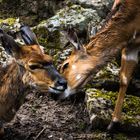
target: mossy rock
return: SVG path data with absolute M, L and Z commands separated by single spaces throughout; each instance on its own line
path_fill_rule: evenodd
M 47 49 L 59 49 L 60 47 L 60 39 L 59 41 L 60 37 L 60 32 L 57 30 L 56 30 L 52 32 L 51 32 L 44 26 L 45 27 L 41 26 L 35 26 L 37 27 L 33 27 L 35 28 L 33 29 L 37 36 L 40 44 L 46 48 Z
M 94 22 L 94 25 L 96 25 L 100 23 L 101 22 L 101 18 L 100 18 L 95 10 L 88 8 L 84 8 L 79 5 L 70 5 L 72 6 L 68 6 L 58 11 L 55 16 L 52 17 L 47 20 L 42 21 L 38 26 L 39 28 L 43 27 L 48 29 L 50 33 L 53 32 L 62 30 L 66 29 L 70 26 L 71 26 L 77 29 L 78 33 L 81 34 L 83 41 L 86 37 L 85 36 L 87 33 L 88 24 L 90 21 Z M 56 37 L 55 39 L 57 39 Z
M 117 92 L 108 92 L 103 90 L 99 90 L 91 88 L 91 89 L 86 90 L 86 94 L 87 100 L 86 99 L 87 107 L 91 120 L 91 124 L 92 122 L 94 126 L 92 127 L 102 129 L 106 128 L 109 123 L 111 120 L 112 115 L 117 97 Z M 130 95 L 126 95 L 123 106 L 122 115 L 122 128 L 127 129 L 123 131 L 131 131 L 135 130 L 139 132 L 140 132 L 140 98 L 135 96 Z
M 46 28 L 40 28 L 36 27 L 34 28 L 33 29 L 33 30 L 35 33 L 38 39 L 40 45 L 41 45 L 46 48 L 47 47 L 48 37 L 48 32 Z
M 79 5 L 70 5 L 72 6 L 68 6 L 58 11 L 55 16 L 54 16 L 47 20 L 44 20 L 34 28 L 34 30 L 37 35 L 39 39 L 39 43 L 43 46 L 44 46 L 48 53 L 53 56 L 56 61 L 59 57 L 59 54 L 57 54 L 65 48 L 63 48 L 68 42 L 68 41 L 65 34 L 63 33 L 63 29 L 65 29 L 69 27 L 71 25 L 77 29 L 78 29 L 79 32 L 82 32 L 86 30 L 85 27 L 87 28 L 88 24 L 92 19 L 94 22 L 99 24 L 100 20 L 101 20 L 95 10 L 88 8 L 87 9 L 83 8 Z M 82 34 L 82 36 L 84 35 L 86 34 Z M 86 38 L 84 37 L 83 37 L 84 39 Z
M 16 18 L 9 18 L 5 19 L 0 19 L 0 24 L 6 24 L 10 26 L 13 26 L 16 21 Z
M 140 140 L 138 138 L 134 136 L 132 137 L 130 137 L 125 134 L 121 133 L 110 135 L 109 135 L 106 133 L 102 131 L 98 130 L 97 130 L 93 133 L 92 138 L 91 140 Z
M 112 0 L 74 0 L 73 3 L 77 3 L 81 5 L 83 6 L 81 7 L 88 8 L 93 8 L 91 9 L 97 10 L 98 13 L 100 17 L 105 18 L 107 14 L 110 10 L 114 1 Z M 69 3 L 72 1 L 68 0 L 71 1 Z

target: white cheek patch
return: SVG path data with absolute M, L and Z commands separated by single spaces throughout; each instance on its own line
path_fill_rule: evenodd
M 76 66 L 74 65 L 72 65 L 72 69 L 75 70 L 76 68 Z
M 80 74 L 76 76 L 76 80 L 77 80 L 81 79 L 81 75 Z

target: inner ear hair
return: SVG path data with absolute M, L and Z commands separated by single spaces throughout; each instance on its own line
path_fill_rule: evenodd
M 81 43 L 78 38 L 76 30 L 70 26 L 67 30 L 64 31 L 65 34 L 70 43 L 74 46 L 76 50 L 80 50 L 84 48 L 83 47 Z
M 38 45 L 39 44 L 37 38 L 35 34 L 30 28 L 29 26 L 25 25 L 21 25 L 20 30 L 21 36 L 24 41 L 26 45 Z

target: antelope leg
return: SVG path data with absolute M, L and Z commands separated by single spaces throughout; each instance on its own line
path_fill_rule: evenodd
M 136 65 L 138 62 L 138 49 L 134 48 L 130 48 L 126 47 L 128 48 L 124 48 L 122 51 L 121 67 L 120 74 L 120 87 L 116 103 L 114 112 L 113 113 L 112 121 L 111 122 L 108 127 L 108 130 L 111 131 L 115 129 L 117 129 L 119 122 L 120 122 L 122 109 L 124 99 L 126 91 L 127 91 L 127 88 L 132 76 L 134 70 Z
M 112 5 L 112 10 L 114 10 L 121 2 L 121 0 L 115 0 L 113 6 Z
M 4 134 L 4 130 L 3 123 L 0 119 L 0 136 L 1 138 Z

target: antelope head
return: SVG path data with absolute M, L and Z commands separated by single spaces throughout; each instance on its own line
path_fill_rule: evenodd
M 68 86 L 64 93 L 63 94 L 62 93 L 60 98 L 65 98 L 71 95 L 71 94 L 75 94 L 76 92 L 80 91 L 80 90 L 89 80 L 89 76 L 93 67 L 92 60 L 93 59 L 89 52 L 87 52 L 86 48 L 82 45 L 78 39 L 76 32 L 74 30 L 70 29 L 67 34 L 67 37 L 72 44 L 73 44 L 74 48 L 70 56 L 65 60 L 61 66 L 60 71 L 66 79 L 68 83 Z
M 2 45 L 6 51 L 12 58 L 13 59 L 12 63 L 16 63 L 16 66 L 20 72 L 20 74 L 22 70 L 22 80 L 24 84 L 29 85 L 34 87 L 40 91 L 45 92 L 47 91 L 52 92 L 58 94 L 66 89 L 67 85 L 67 83 L 65 79 L 58 73 L 53 64 L 53 60 L 52 60 L 51 56 L 48 55 L 44 53 L 44 52 L 40 47 L 38 43 L 37 39 L 35 35 L 30 29 L 28 26 L 22 26 L 20 30 L 21 34 L 22 37 L 26 45 L 22 46 L 20 46 L 15 42 L 13 38 L 6 33 L 4 31 L 0 30 L 0 37 L 2 44 Z

